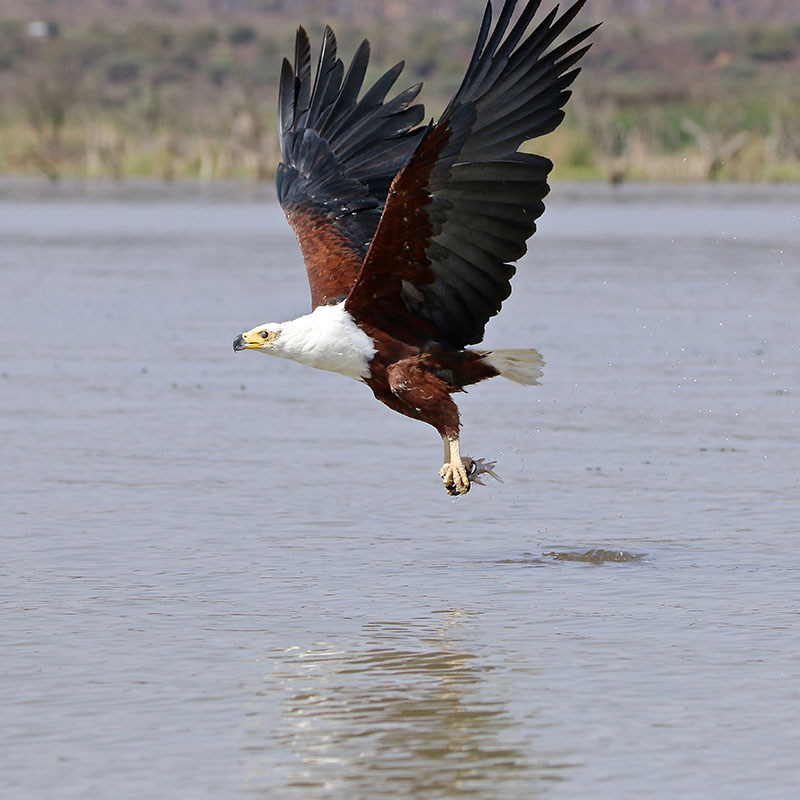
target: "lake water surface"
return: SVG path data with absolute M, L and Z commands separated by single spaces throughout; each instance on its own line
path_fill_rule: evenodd
M 541 388 L 489 381 L 460 398 L 466 454 L 496 458 L 502 479 L 454 501 L 437 478 L 442 448 L 434 430 L 388 411 L 362 385 L 289 362 L 231 351 L 233 336 L 257 324 L 307 313 L 307 290 L 296 244 L 277 207 L 265 198 L 239 202 L 196 197 L 190 188 L 146 198 L 43 196 L 9 185 L 0 200 L 0 638 L 0 782 L 3 798 L 271 798 L 289 800 L 403 798 L 795 798 L 800 777 L 800 190 L 780 187 L 556 187 L 502 314 L 487 329 L 488 346 L 537 346 L 548 362 Z

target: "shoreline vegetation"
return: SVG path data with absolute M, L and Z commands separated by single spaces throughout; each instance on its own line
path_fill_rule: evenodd
M 187 3 L 150 4 L 142 15 L 78 14 L 75 7 L 96 8 L 90 0 L 67 3 L 73 14 L 35 21 L 14 1 L 0 18 L 0 175 L 120 181 L 147 177 L 168 181 L 194 179 L 208 183 L 233 179 L 257 182 L 271 178 L 279 160 L 276 112 L 277 79 L 283 54 L 292 54 L 295 22 L 303 18 L 317 47 L 324 19 L 339 33 L 340 53 L 346 62 L 363 36 L 371 40 L 373 53 L 368 82 L 405 56 L 409 57 L 395 92 L 422 79 L 427 116 L 436 116 L 456 87 L 469 57 L 483 2 L 462 2 L 463 13 L 447 21 L 399 2 L 396 18 L 360 13 L 356 21 L 338 14 L 281 9 L 282 3 L 265 3 L 237 16 L 191 14 Z M 680 15 L 678 5 L 648 17 L 611 11 L 586 59 L 561 128 L 528 146 L 555 161 L 553 180 L 642 181 L 800 181 L 800 85 L 793 76 L 800 74 L 800 21 L 742 18 L 731 12 L 722 18 Z M 581 21 L 586 25 L 596 21 L 589 3 Z M 58 10 L 58 2 L 35 5 Z

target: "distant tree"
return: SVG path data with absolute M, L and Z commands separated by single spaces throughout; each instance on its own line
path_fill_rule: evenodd
M 784 28 L 753 26 L 745 34 L 745 50 L 751 58 L 763 61 L 775 61 L 788 59 L 793 56 L 796 45 L 795 38 L 791 28 Z
M 257 39 L 257 32 L 253 26 L 249 25 L 237 25 L 231 29 L 228 35 L 228 40 L 231 45 L 236 46 L 240 46 L 252 43 Z
M 22 22 L 18 20 L 1 20 L 0 25 L 0 71 L 12 69 L 25 55 L 28 48 L 24 34 L 24 27 Z
M 41 139 L 52 147 L 57 147 L 69 112 L 77 100 L 77 85 L 68 75 L 52 74 L 41 74 L 32 78 L 23 92 L 22 98 L 26 108 L 28 120 Z
M 209 50 L 219 42 L 220 36 L 219 32 L 215 27 L 207 25 L 192 29 L 182 35 L 178 43 L 175 58 L 176 62 L 188 69 L 195 70 L 206 56 Z
M 107 79 L 113 83 L 124 83 L 134 81 L 139 77 L 140 71 L 140 64 L 138 58 L 123 55 L 113 59 L 106 69 Z

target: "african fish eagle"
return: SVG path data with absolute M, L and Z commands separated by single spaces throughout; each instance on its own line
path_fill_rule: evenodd
M 337 57 L 335 33 L 326 26 L 316 72 L 312 81 L 309 37 L 303 27 L 298 28 L 293 66 L 284 58 L 279 88 L 279 130 L 282 158 L 276 177 L 278 199 L 301 247 L 311 291 L 312 313 L 287 322 L 261 324 L 236 337 L 233 350 L 256 350 L 348 376 L 368 385 L 377 399 L 399 413 L 434 426 L 443 439 L 445 456 L 440 475 L 449 495 L 465 494 L 495 464 L 461 457 L 459 411 L 450 394 L 497 375 L 527 386 L 537 384 L 544 362 L 536 349 L 478 350 L 466 348 L 482 341 L 485 326 L 511 292 L 510 280 L 541 215 L 552 163 L 542 156 L 517 152 L 522 143 L 553 131 L 562 121 L 570 86 L 580 71 L 575 65 L 591 45 L 583 44 L 597 25 L 552 46 L 586 1 L 580 0 L 559 16 L 555 7 L 528 33 L 541 0 L 528 0 L 511 26 L 518 0 L 506 0 L 493 29 L 491 3 L 486 8 L 475 48 L 463 81 L 437 122 L 422 126 L 424 107 L 414 103 L 421 83 L 385 100 L 403 67 L 402 62 L 386 72 L 359 98 L 371 51 L 366 39 L 358 48 L 347 71 Z

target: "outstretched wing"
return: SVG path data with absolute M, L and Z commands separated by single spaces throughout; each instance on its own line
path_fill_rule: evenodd
M 379 222 L 391 182 L 413 152 L 423 131 L 416 127 L 425 114 L 422 105 L 412 105 L 421 87 L 419 83 L 386 102 L 386 96 L 403 69 L 402 62 L 388 71 L 359 99 L 369 59 L 369 44 L 365 40 L 358 49 L 346 74 L 341 60 L 336 57 L 336 39 L 331 29 L 326 27 L 315 78 L 312 83 L 310 65 L 310 43 L 306 32 L 302 27 L 297 31 L 294 66 L 284 59 L 279 92 L 279 129 L 282 158 L 276 177 L 278 199 L 300 243 L 307 270 L 313 306 L 342 300 L 350 291 Z
M 526 241 L 536 230 L 535 220 L 543 213 L 552 163 L 544 157 L 516 152 L 523 142 L 553 131 L 565 116 L 562 108 L 571 94 L 568 88 L 580 71 L 573 67 L 590 46 L 579 46 L 598 26 L 593 26 L 556 47 L 551 47 L 586 1 L 580 0 L 559 17 L 556 8 L 523 40 L 541 0 L 528 0 L 513 28 L 508 28 L 518 0 L 506 0 L 490 38 L 491 5 L 487 6 L 478 40 L 463 82 L 437 124 L 427 132 L 410 161 L 393 182 L 378 229 L 357 280 L 345 304 L 355 317 L 376 325 L 409 342 L 431 337 L 457 347 L 480 342 L 488 319 L 497 312 L 510 293 L 515 261 L 526 252 Z

